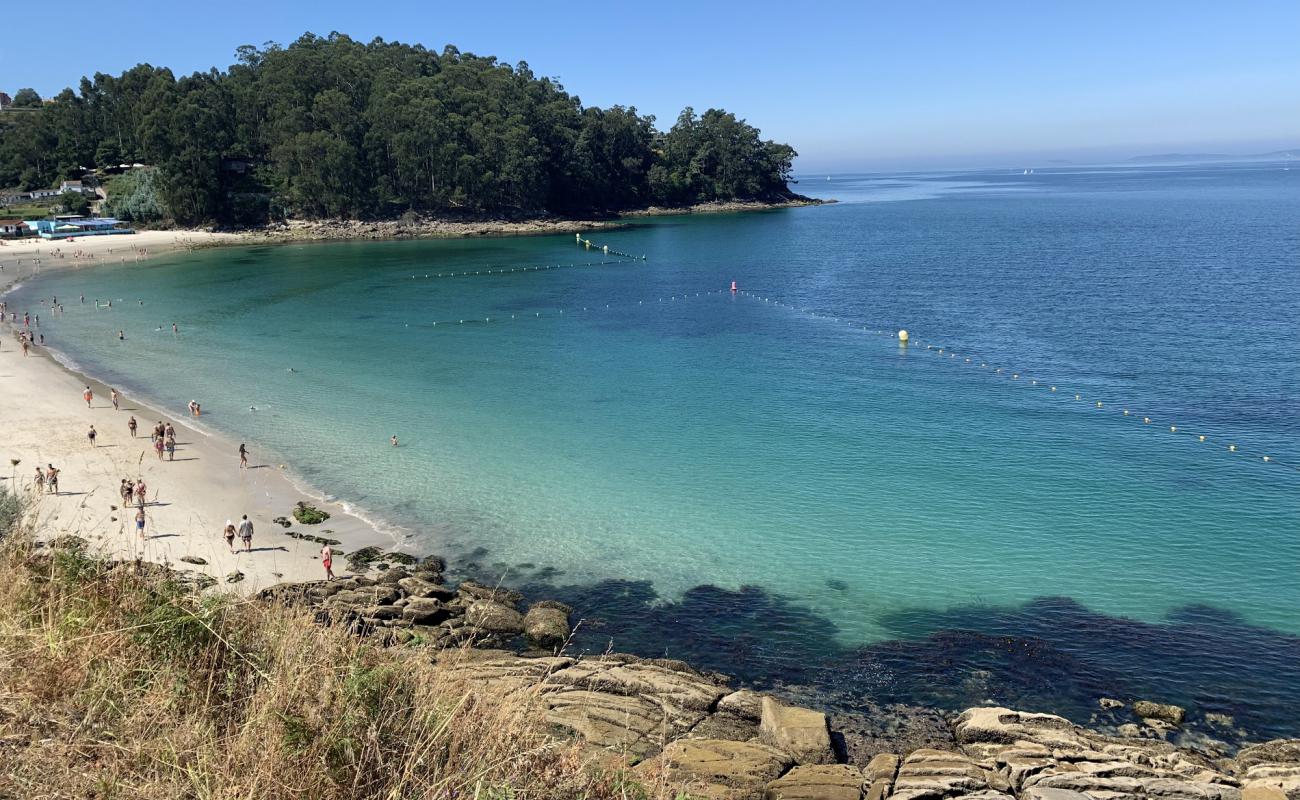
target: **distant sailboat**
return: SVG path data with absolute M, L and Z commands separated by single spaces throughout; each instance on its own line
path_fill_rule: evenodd
M 1025 169 L 1023 173 L 1025 175 L 1026 175 L 1030 174 L 1030 170 L 1026 169 Z
M 831 176 L 828 175 L 826 178 L 827 181 L 831 181 Z

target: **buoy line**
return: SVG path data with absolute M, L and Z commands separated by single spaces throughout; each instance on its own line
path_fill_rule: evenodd
M 415 274 L 410 275 L 410 280 L 439 279 L 510 274 L 530 272 L 539 272 L 562 269 L 606 266 L 629 263 L 637 259 L 619 254 L 619 258 L 607 260 L 577 263 L 545 265 L 536 265 L 513 267 L 494 265 L 474 270 L 465 270 L 433 273 Z
M 614 304 L 608 303 L 529 311 L 519 311 L 492 316 L 443 319 L 427 322 L 417 323 L 415 327 L 444 329 L 466 325 L 496 324 L 505 322 L 544 319 L 620 310 L 662 304 L 672 304 L 697 298 L 713 296 L 730 293 L 728 289 L 713 290 L 666 295 L 645 298 L 632 302 Z
M 735 294 L 762 304 L 781 308 L 815 318 L 843 324 L 852 329 L 899 340 L 900 347 L 917 348 L 924 346 L 926 351 L 954 363 L 973 366 L 988 371 L 991 376 L 1006 378 L 1032 389 L 1042 389 L 1047 393 L 1066 398 L 1072 397 L 1074 402 L 1085 402 L 1083 392 L 1067 392 L 1063 386 L 1033 375 L 1004 367 L 997 367 L 973 354 L 957 353 L 949 347 L 912 340 L 907 330 L 901 329 L 895 332 L 892 326 L 874 325 L 847 319 L 788 303 L 761 293 L 732 289 Z M 1086 400 L 1094 409 L 1140 420 L 1144 427 L 1153 425 L 1172 434 L 1193 438 L 1198 443 L 1215 446 L 1222 451 L 1237 455 L 1250 456 L 1252 452 L 1244 450 L 1237 442 L 1192 431 L 1172 422 L 1162 421 L 1158 424 L 1150 415 L 1140 415 L 1122 403 L 1116 405 L 1111 401 L 1090 398 Z M 1261 453 L 1251 459 L 1300 472 L 1300 465 Z

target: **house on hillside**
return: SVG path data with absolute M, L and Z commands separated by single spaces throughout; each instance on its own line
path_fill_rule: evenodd
M 0 92 L 0 111 L 7 109 L 12 104 L 12 100 L 11 96 L 4 92 Z
M 58 189 L 59 194 L 70 191 L 86 194 L 94 194 L 94 189 L 85 186 L 81 180 L 64 180 L 60 185 Z

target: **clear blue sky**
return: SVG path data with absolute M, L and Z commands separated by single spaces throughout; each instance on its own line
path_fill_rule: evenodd
M 288 43 L 305 31 L 404 41 L 528 61 L 536 73 L 557 77 L 588 105 L 631 104 L 668 126 L 683 106 L 728 108 L 800 151 L 799 171 L 1028 164 L 1052 158 L 1092 160 L 1168 151 L 1248 152 L 1300 147 L 1300 2 L 1099 0 L 1015 2 L 950 0 L 752 2 L 574 2 L 569 4 L 529 2 L 341 2 L 337 0 L 188 3 L 150 2 L 57 3 L 57 12 L 9 15 L 0 34 L 0 89 L 10 93 L 29 84 L 45 96 L 98 71 L 116 73 L 141 61 L 171 67 L 179 73 L 228 65 L 238 44 Z

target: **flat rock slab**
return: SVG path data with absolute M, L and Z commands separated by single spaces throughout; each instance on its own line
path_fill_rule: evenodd
M 434 662 L 452 678 L 486 685 L 493 691 L 505 694 L 528 688 L 541 689 L 542 685 L 556 672 L 564 670 L 574 663 L 573 659 L 560 657 L 525 658 L 501 650 L 466 650 L 457 649 L 440 651 Z
M 729 689 L 693 671 L 673 669 L 653 663 L 597 660 L 585 660 L 551 677 L 551 681 L 560 684 L 623 695 L 635 695 L 652 699 L 673 712 L 689 712 L 708 713 Z
M 797 766 L 778 779 L 768 784 L 765 791 L 765 800 L 860 800 L 863 792 L 863 774 L 854 766 L 841 764 Z
M 760 737 L 764 742 L 787 752 L 800 764 L 826 764 L 834 761 L 826 715 L 820 712 L 793 706 L 786 706 L 770 696 L 761 699 Z
M 660 706 L 639 697 L 576 689 L 544 693 L 541 698 L 547 722 L 579 736 L 591 744 L 645 756 L 658 752 L 672 739 L 683 734 L 689 726 L 682 725 L 680 720 L 669 720 Z M 701 713 L 693 722 L 702 718 Z
M 685 795 L 712 800 L 761 800 L 764 796 L 767 785 L 783 774 L 793 763 L 789 756 L 781 751 L 761 743 L 703 739 L 684 739 L 670 743 L 659 756 L 642 764 L 637 770 L 653 775 L 662 768 L 670 784 L 681 784 Z

